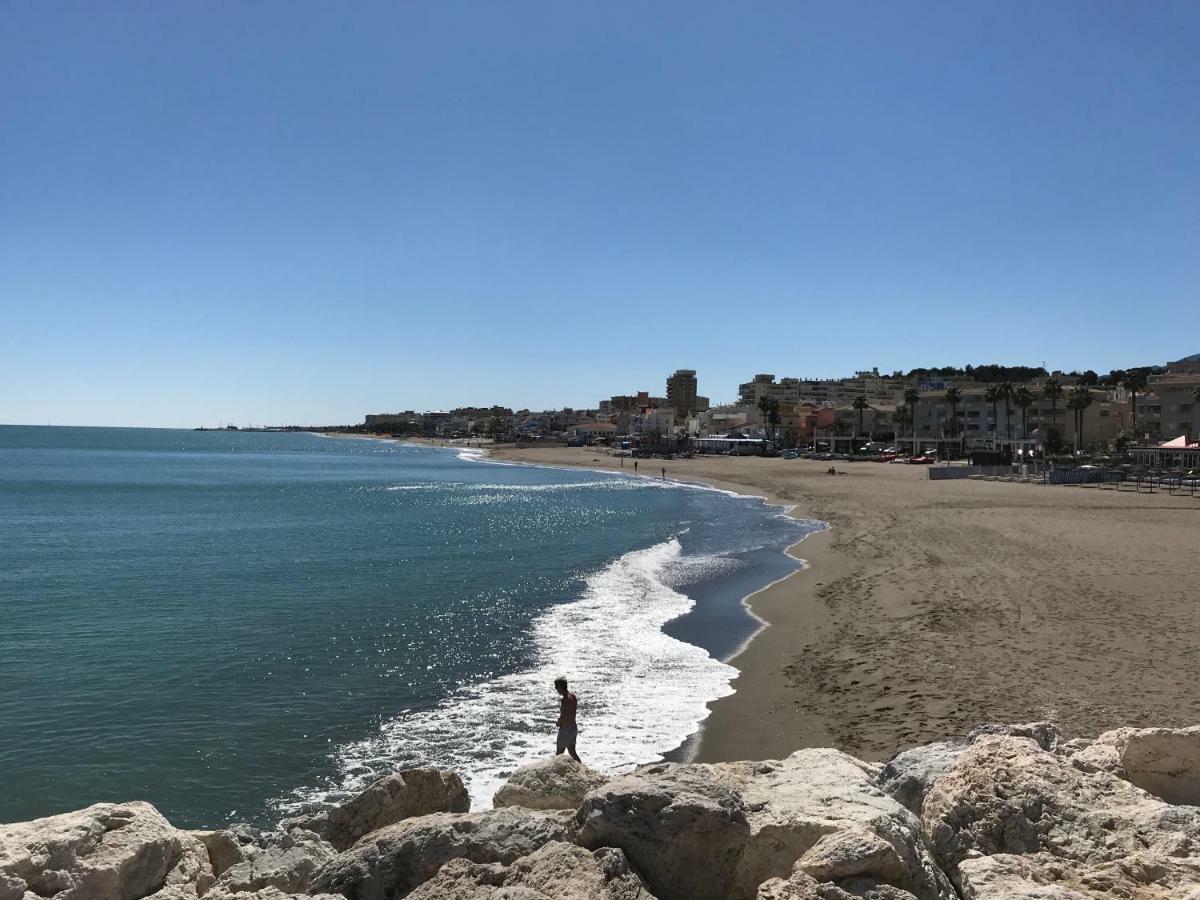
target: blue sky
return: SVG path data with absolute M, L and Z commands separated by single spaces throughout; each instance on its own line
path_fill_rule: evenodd
M 1163 361 L 1199 351 L 1200 211 L 1200 5 L 1187 2 L 706 3 L 438 2 L 70 3 L 4 2 L 0 44 L 0 422 L 155 425 L 357 422 L 365 412 L 495 402 L 517 406 L 589 406 L 608 394 L 661 387 L 672 369 L 698 368 L 702 393 L 725 400 L 755 371 L 804 376 L 991 361 L 1100 369 Z

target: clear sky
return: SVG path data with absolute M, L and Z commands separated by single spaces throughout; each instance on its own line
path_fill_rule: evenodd
M 595 2 L 82 2 L 0 1 L 0 422 L 155 425 L 354 422 L 367 412 L 496 402 L 517 407 L 590 406 L 611 393 L 661 389 L 675 367 L 698 368 L 701 392 L 722 401 L 754 373 L 836 377 L 860 368 L 1000 362 L 1103 369 L 1169 360 L 1200 351 L 1200 4 L 1193 2 Z

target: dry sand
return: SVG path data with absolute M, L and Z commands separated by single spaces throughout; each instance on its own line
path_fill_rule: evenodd
M 666 462 L 669 478 L 708 483 L 794 505 L 793 516 L 825 520 L 832 527 L 791 548 L 811 566 L 750 599 L 753 611 L 770 623 L 737 658 L 736 694 L 716 702 L 701 734 L 697 759 L 708 761 L 783 756 L 803 746 L 835 746 L 865 758 L 884 759 L 903 747 L 954 736 L 981 722 L 1055 719 L 1071 735 L 1084 736 L 1118 725 L 1188 725 L 1200 722 L 1200 499 L 1087 488 L 959 480 L 930 482 L 925 467 L 839 462 L 846 476 L 825 475 L 829 463 L 777 459 L 709 457 Z M 495 458 L 558 465 L 619 469 L 619 460 L 589 448 L 523 450 L 496 448 Z M 663 462 L 649 459 L 641 467 L 657 474 Z

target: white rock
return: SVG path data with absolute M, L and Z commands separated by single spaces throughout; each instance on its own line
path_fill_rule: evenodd
M 657 895 L 666 900 L 750 900 L 764 881 L 790 878 L 794 865 L 828 835 L 849 831 L 856 837 L 825 844 L 831 855 L 812 859 L 814 865 L 830 865 L 836 848 L 837 870 L 888 882 L 921 898 L 954 898 L 953 888 L 924 851 L 918 819 L 874 784 L 878 769 L 834 749 L 802 750 L 782 761 L 698 765 L 659 764 L 614 780 L 588 795 L 579 811 L 580 842 L 588 847 L 612 846 L 621 848 Z M 880 841 L 892 847 L 892 854 L 881 851 Z M 864 832 L 879 840 L 862 840 Z
M 453 859 L 463 858 L 476 863 L 511 863 L 552 841 L 571 842 L 574 831 L 573 815 L 567 811 L 538 811 L 509 806 L 502 809 L 462 814 L 437 814 L 408 819 L 373 833 L 326 865 L 313 880 L 311 890 L 342 894 L 351 900 L 391 900 L 405 895 L 436 874 L 441 867 Z
M 493 802 L 494 807 L 519 806 L 534 809 L 577 809 L 588 792 L 607 783 L 607 777 L 577 762 L 566 754 L 559 754 L 519 768 L 496 793 Z
M 1146 791 L 1172 804 L 1200 805 L 1200 726 L 1180 729 L 1158 728 L 1123 728 L 1103 733 L 1086 748 L 1071 756 L 1072 763 L 1084 771 L 1107 771 L 1127 780 Z
M 227 897 L 273 887 L 283 892 L 301 893 L 307 890 L 317 870 L 336 857 L 337 853 L 332 846 L 313 833 L 296 828 L 288 832 L 259 832 L 256 841 L 243 844 L 239 847 L 243 859 L 226 866 L 206 897 L 210 900 L 223 900 Z
M 1001 897 L 1017 882 L 1029 882 L 1022 890 L 1052 892 L 1027 896 L 1071 896 L 1060 891 L 1072 891 L 1088 897 L 1089 885 L 1100 885 L 1113 896 L 1137 896 L 1167 878 L 1182 895 L 1200 889 L 1200 869 L 1192 869 L 1200 852 L 1200 808 L 1167 804 L 1105 771 L 1083 772 L 1064 755 L 1045 751 L 1032 740 L 1010 737 L 989 737 L 978 740 L 959 757 L 952 770 L 937 780 L 925 798 L 922 815 L 928 843 L 936 858 L 966 896 L 970 890 L 980 897 Z M 1027 857 L 1016 862 L 998 857 Z M 993 862 L 980 862 L 980 857 L 994 857 Z
M 402 771 L 379 779 L 350 801 L 314 816 L 288 820 L 281 824 L 285 831 L 297 827 L 315 832 L 339 850 L 347 849 L 363 836 L 407 818 L 441 812 L 466 812 L 470 806 L 469 796 L 459 776 L 453 772 L 429 768 Z
M 166 887 L 169 874 L 175 877 L 171 888 L 184 892 L 181 884 L 185 876 L 176 871 L 177 867 L 193 871 L 196 878 L 203 878 L 208 861 L 195 855 L 199 843 L 173 828 L 152 805 L 140 801 L 120 804 L 102 803 L 77 811 L 18 824 L 0 825 L 0 900 L 20 900 L 25 896 L 53 897 L 57 900 L 140 900 Z
M 778 878 L 770 879 L 759 886 L 755 900 L 915 900 L 912 894 L 896 887 L 869 879 L 851 879 L 839 885 L 831 882 L 820 882 L 796 868 L 789 879 Z
M 308 894 L 286 893 L 274 887 L 268 887 L 259 890 L 222 895 L 221 900 L 346 900 L 341 895 L 325 894 Z
M 574 845 L 553 841 L 509 866 L 500 864 L 480 865 L 461 859 L 452 861 L 408 896 L 413 900 L 512 900 L 519 898 L 542 900 L 654 900 L 619 849 L 603 848 L 590 853 Z
M 936 779 L 949 770 L 967 745 L 947 742 L 938 742 L 909 749 L 896 754 L 883 768 L 879 777 L 879 785 L 887 793 L 918 816 L 925 794 Z

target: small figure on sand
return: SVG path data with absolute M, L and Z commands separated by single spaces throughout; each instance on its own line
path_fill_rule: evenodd
M 560 710 L 557 722 L 558 730 L 557 734 L 556 755 L 560 755 L 565 751 L 577 762 L 582 762 L 576 751 L 576 744 L 578 729 L 576 720 L 577 702 L 576 696 L 569 691 L 566 679 L 560 677 L 553 683 L 560 696 Z
M 638 467 L 638 462 L 635 458 L 633 465 L 633 467 L 636 474 Z
M 666 481 L 666 471 L 665 467 L 662 467 L 661 471 L 662 479 Z

